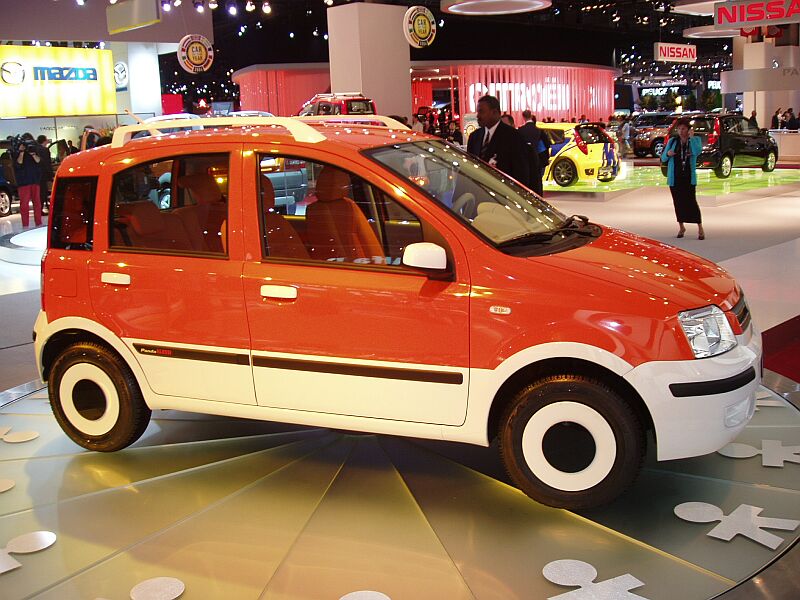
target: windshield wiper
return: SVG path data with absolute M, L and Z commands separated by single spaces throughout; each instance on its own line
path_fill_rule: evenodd
M 568 233 L 572 233 L 585 236 L 597 236 L 597 228 L 590 223 L 588 217 L 581 215 L 572 215 L 565 220 L 560 226 L 552 230 L 541 232 L 529 232 L 500 243 L 499 248 L 529 243 L 546 242 L 551 241 L 556 235 Z

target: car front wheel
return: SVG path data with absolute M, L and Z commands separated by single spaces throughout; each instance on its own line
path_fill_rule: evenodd
M 728 155 L 724 155 L 720 161 L 719 167 L 715 169 L 715 173 L 718 178 L 727 178 L 731 175 L 733 163 L 732 158 Z
M 611 502 L 632 483 L 640 470 L 645 449 L 645 434 L 641 424 L 631 408 L 622 398 L 599 381 L 579 376 L 561 374 L 536 381 L 520 391 L 506 409 L 501 421 L 500 440 L 501 454 L 509 475 L 518 487 L 534 500 L 546 505 L 573 510 L 592 508 Z
M 763 172 L 772 172 L 775 168 L 777 160 L 775 152 L 771 151 L 768 154 L 762 167 Z
M 552 168 L 552 175 L 553 179 L 559 186 L 564 187 L 570 186 L 577 181 L 578 177 L 577 170 L 574 164 L 571 160 L 565 158 L 557 161 Z
M 11 198 L 9 194 L 6 190 L 0 190 L 0 217 L 8 216 L 11 212 Z
M 68 436 L 79 445 L 90 450 L 109 452 L 119 450 L 133 443 L 144 433 L 152 413 L 145 403 L 135 378 L 129 367 L 119 357 L 104 346 L 89 342 L 80 342 L 67 347 L 58 357 L 51 368 L 48 380 L 50 402 L 57 421 Z

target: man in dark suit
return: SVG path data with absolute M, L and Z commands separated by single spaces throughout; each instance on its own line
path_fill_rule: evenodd
M 528 154 L 520 133 L 512 127 L 500 121 L 501 112 L 499 102 L 496 97 L 485 95 L 478 100 L 476 117 L 480 127 L 471 134 L 468 140 L 467 151 L 477 157 L 507 174 L 526 186 L 530 185 Z
M 543 196 L 543 174 L 546 167 L 549 162 L 549 140 L 536 125 L 536 118 L 532 114 L 530 110 L 524 110 L 522 114 L 525 122 L 518 130 L 523 139 L 528 152 L 530 175 L 530 188 L 540 196 Z

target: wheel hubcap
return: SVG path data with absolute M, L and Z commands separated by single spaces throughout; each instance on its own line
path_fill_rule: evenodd
M 731 171 L 731 162 L 729 158 L 725 157 L 722 162 L 722 170 L 724 174 L 728 175 Z
M 562 491 L 579 491 L 588 489 L 602 482 L 612 470 L 617 456 L 616 440 L 610 425 L 600 413 L 587 405 L 575 402 L 563 401 L 545 406 L 533 415 L 525 426 L 522 436 L 522 453 L 531 472 L 546 485 Z
M 561 183 L 567 183 L 571 181 L 573 176 L 572 169 L 569 163 L 562 162 L 557 165 L 556 170 L 556 179 Z
M 109 433 L 117 422 L 120 412 L 119 397 L 115 386 L 106 373 L 94 364 L 79 363 L 70 367 L 62 376 L 59 386 L 59 402 L 64 414 L 73 426 L 86 435 L 99 436 Z
M 657 142 L 655 145 L 655 153 L 658 157 L 662 154 L 664 147 L 664 146 L 663 142 Z
M 774 168 L 776 162 L 775 155 L 771 153 L 768 156 L 768 158 L 767 163 L 770 170 Z
M 0 213 L 5 213 L 9 211 L 11 202 L 10 203 L 10 198 L 6 192 L 0 192 Z

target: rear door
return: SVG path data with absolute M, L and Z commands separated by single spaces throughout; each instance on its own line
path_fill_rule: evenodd
M 580 125 L 576 127 L 576 131 L 581 137 L 586 146 L 588 154 L 585 164 L 579 164 L 578 168 L 583 171 L 584 175 L 597 177 L 599 169 L 613 168 L 616 162 L 615 153 L 612 144 L 601 128 L 595 125 Z M 592 173 L 586 173 L 587 169 L 592 170 Z
M 249 337 L 241 283 L 241 240 L 231 233 L 241 230 L 240 212 L 228 208 L 237 205 L 238 188 L 227 183 L 240 180 L 240 155 L 231 144 L 208 143 L 169 153 L 156 149 L 109 161 L 100 188 L 109 200 L 100 204 L 106 212 L 96 221 L 109 225 L 96 233 L 97 244 L 89 264 L 90 298 L 97 320 L 121 338 L 135 354 L 153 391 L 163 395 L 224 402 L 255 404 L 249 357 Z

